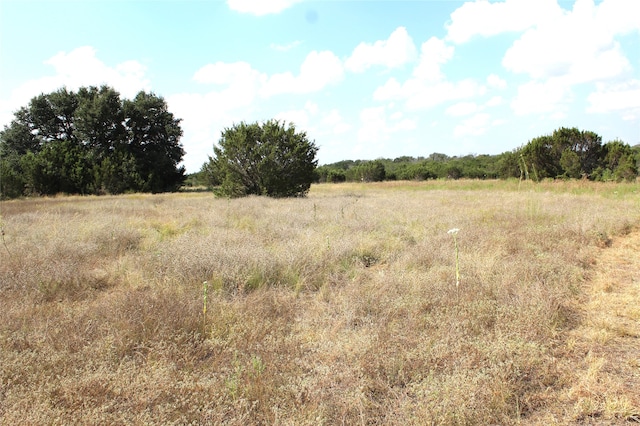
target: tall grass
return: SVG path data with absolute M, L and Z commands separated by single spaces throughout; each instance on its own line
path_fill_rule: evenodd
M 492 182 L 490 188 L 477 188 L 475 183 L 403 183 L 376 185 L 317 185 L 306 199 L 277 200 L 257 197 L 223 201 L 205 193 L 108 197 L 72 197 L 4 202 L 5 238 L 11 253 L 0 253 L 0 416 L 5 424 L 125 423 L 132 424 L 517 424 L 546 409 L 557 391 L 570 386 L 571 371 L 558 348 L 581 317 L 572 307 L 592 266 L 595 250 L 609 237 L 630 231 L 640 220 L 638 187 L 592 186 L 576 192 L 572 186 L 530 186 Z M 462 264 L 459 298 L 451 282 L 451 237 L 446 231 L 457 226 L 465 231 L 457 243 Z

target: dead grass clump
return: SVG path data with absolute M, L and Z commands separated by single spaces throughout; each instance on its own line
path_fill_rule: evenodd
M 110 224 L 100 229 L 92 230 L 93 238 L 93 242 L 98 246 L 97 250 L 105 256 L 112 257 L 116 257 L 121 256 L 126 253 L 135 251 L 139 249 L 143 240 L 143 234 L 138 230 L 132 227 L 121 224 Z
M 23 252 L 20 256 L 11 254 L 0 268 L 4 289 L 30 293 L 32 301 L 38 302 L 59 301 L 64 300 L 75 301 L 93 297 L 96 293 L 117 285 L 118 281 L 103 268 L 104 263 L 102 259 L 92 255 L 95 248 L 92 244 L 64 244 L 50 247 L 46 250 L 38 248 Z

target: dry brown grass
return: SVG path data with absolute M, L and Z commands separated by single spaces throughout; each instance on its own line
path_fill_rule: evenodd
M 572 362 L 574 378 L 566 392 L 559 394 L 558 403 L 579 423 L 598 422 L 610 424 L 619 419 L 624 419 L 640 423 L 640 231 L 636 230 L 629 234 L 613 238 L 608 247 L 597 256 L 597 262 L 593 269 L 593 276 L 582 297 L 576 300 L 576 307 L 583 319 L 579 326 L 569 331 L 566 341 L 566 362 Z
M 639 185 L 601 185 L 586 183 L 448 182 L 404 183 L 319 185 L 305 199 L 277 200 L 254 197 L 227 201 L 204 193 L 107 197 L 70 197 L 2 202 L 7 248 L 0 256 L 0 417 L 2 424 L 399 424 L 526 424 L 551 419 L 561 424 L 599 417 L 612 422 L 633 416 L 633 395 L 601 402 L 588 394 L 611 364 L 605 355 L 592 351 L 587 359 L 576 355 L 585 344 L 574 334 L 587 323 L 580 302 L 590 300 L 584 286 L 594 273 L 595 260 L 617 236 L 630 232 L 640 220 Z M 456 295 L 453 240 L 446 230 L 459 227 L 461 283 Z M 622 329 L 602 326 L 604 340 L 619 338 Z M 203 286 L 205 279 L 209 284 L 207 318 L 203 318 Z M 638 320 L 637 307 L 624 314 Z

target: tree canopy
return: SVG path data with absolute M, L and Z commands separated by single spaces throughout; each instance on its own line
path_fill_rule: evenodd
M 179 165 L 184 155 L 180 140 L 182 133 L 179 120 L 170 112 L 164 99 L 152 93 L 141 92 L 132 100 L 122 99 L 117 91 L 107 86 L 97 87 L 81 87 L 76 93 L 65 88 L 52 93 L 39 95 L 15 113 L 14 120 L 0 132 L 0 171 L 2 179 L 2 195 L 8 197 L 30 194 L 52 195 L 57 193 L 94 194 L 110 193 L 115 194 L 129 191 L 158 192 L 175 190 L 184 179 L 184 168 Z
M 224 130 L 217 146 L 213 146 L 215 157 L 209 159 L 209 163 L 202 168 L 209 173 L 210 182 L 218 184 L 217 194 L 229 197 L 238 197 L 248 195 L 265 195 L 275 197 L 298 197 L 306 195 L 314 178 L 314 171 L 317 165 L 316 154 L 318 149 L 314 143 L 309 141 L 305 132 L 297 132 L 293 124 L 286 125 L 274 120 L 270 120 L 262 124 L 242 122 Z
M 590 177 L 599 164 L 602 157 L 602 138 L 594 132 L 588 131 L 581 131 L 576 128 L 562 128 L 555 130 L 552 134 L 535 138 L 522 148 L 522 155 L 525 162 L 529 165 L 536 179 L 563 177 L 571 178 Z
M 433 153 L 426 157 L 414 157 L 404 156 L 393 159 L 361 160 L 346 160 L 318 167 L 316 171 L 316 182 L 368 181 L 382 180 L 412 180 L 469 178 L 474 179 L 519 178 L 537 180 L 550 179 L 586 178 L 599 181 L 616 181 L 637 179 L 640 162 L 640 145 L 632 147 L 622 141 L 616 140 L 602 144 L 602 138 L 596 133 L 575 128 L 559 128 L 549 135 L 544 135 L 533 139 L 519 148 L 496 155 L 482 155 L 450 156 L 440 153 Z

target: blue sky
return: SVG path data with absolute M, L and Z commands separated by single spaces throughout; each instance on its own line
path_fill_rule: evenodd
M 59 89 L 108 84 L 129 99 L 142 89 L 165 97 L 171 111 L 182 120 L 186 171 L 199 171 L 224 128 L 242 121 L 252 122 L 274 118 L 293 123 L 320 147 L 318 158 L 321 165 L 342 160 L 427 156 L 435 151 L 449 155 L 496 154 L 516 148 L 561 126 L 596 131 L 604 142 L 618 138 L 632 145 L 640 143 L 640 0 L 612 0 L 394 1 L 326 0 L 87 0 L 65 1 L 4 0 L 0 2 L 0 127 L 10 123 L 14 112 L 36 95 Z

